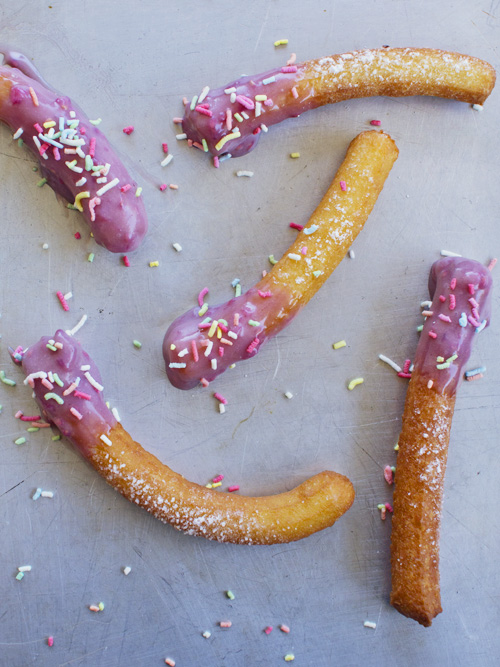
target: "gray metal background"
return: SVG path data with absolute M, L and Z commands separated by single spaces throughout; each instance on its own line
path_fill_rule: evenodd
M 487 365 L 485 379 L 462 386 L 455 415 L 446 481 L 441 547 L 442 613 L 428 630 L 401 616 L 388 605 L 390 521 L 381 522 L 376 504 L 392 499 L 381 470 L 395 461 L 394 451 L 407 384 L 377 359 L 382 352 L 401 363 L 414 353 L 429 268 L 443 247 L 485 262 L 499 253 L 499 88 L 479 113 L 464 104 L 429 98 L 355 100 L 314 111 L 272 129 L 252 154 L 214 170 L 203 155 L 176 142 L 171 117 L 182 114 L 181 98 L 228 82 L 241 73 L 255 73 L 283 64 L 293 50 L 300 60 L 366 47 L 431 46 L 480 56 L 499 68 L 500 12 L 499 2 L 463 1 L 310 2 L 256 0 L 250 3 L 214 2 L 48 2 L 0 2 L 1 39 L 29 55 L 49 82 L 78 102 L 91 117 L 103 117 L 102 129 L 141 179 L 151 232 L 126 269 L 118 257 L 94 245 L 79 214 L 66 210 L 48 188 L 39 189 L 29 156 L 0 128 L 1 263 L 0 268 L 0 367 L 19 384 L 0 387 L 0 665 L 150 666 L 172 657 L 179 665 L 267 666 L 283 664 L 283 655 L 293 652 L 296 665 L 497 665 L 500 651 L 498 431 L 500 292 L 494 296 L 493 324 L 478 340 L 469 366 Z M 109 400 L 119 408 L 125 427 L 139 442 L 189 479 L 204 483 L 219 472 L 248 495 L 285 491 L 325 467 L 349 475 L 358 493 L 353 507 L 334 527 L 299 543 L 264 548 L 223 545 L 182 535 L 120 498 L 65 442 L 53 443 L 47 430 L 29 436 L 26 445 L 13 444 L 24 430 L 13 415 L 19 408 L 30 414 L 35 406 L 7 352 L 7 345 L 28 345 L 59 327 L 72 328 L 84 312 L 90 317 L 78 337 L 100 366 Z M 199 290 L 208 284 L 211 304 L 229 299 L 236 276 L 245 288 L 257 282 L 271 252 L 279 257 L 295 237 L 288 222 L 305 223 L 331 180 L 351 139 L 373 120 L 378 118 L 397 143 L 401 153 L 368 223 L 355 244 L 355 260 L 346 259 L 306 309 L 252 361 L 224 374 L 215 387 L 230 400 L 225 416 L 219 415 L 210 391 L 180 392 L 167 384 L 160 343 L 168 323 L 194 303 Z M 169 142 L 175 160 L 163 170 L 159 165 L 163 141 Z M 62 312 L 55 291 L 73 292 L 69 313 Z M 55 491 L 54 499 L 31 500 L 36 486 Z M 349 393 L 345 383 L 360 374 L 366 382 Z M 18 564 L 34 567 L 21 582 L 15 580 Z M 253 179 L 235 178 L 236 169 L 254 170 Z M 158 191 L 161 182 L 178 183 L 179 191 Z M 103 601 L 106 611 L 94 615 L 87 606 Z M 349 346 L 334 352 L 331 343 L 344 337 Z M 287 37 L 290 45 L 275 49 L 274 40 Z M 232 629 L 220 630 L 219 620 L 232 620 Z M 289 636 L 276 629 L 281 622 L 291 627 Z M 367 619 L 378 623 L 375 631 L 362 626 Z M 121 132 L 130 123 L 136 127 L 131 137 Z M 127 578 L 120 569 L 133 567 Z

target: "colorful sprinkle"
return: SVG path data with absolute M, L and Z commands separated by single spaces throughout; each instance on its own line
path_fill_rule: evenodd
M 393 471 L 391 466 L 387 465 L 384 469 L 384 478 L 386 482 L 390 485 L 392 485 L 394 480 L 393 477 Z
M 340 340 L 332 345 L 333 349 L 335 349 L 336 350 L 346 346 L 346 341 L 344 340 Z
M 232 622 L 230 621 L 220 621 L 219 625 L 220 625 L 221 628 L 229 628 L 232 626 Z
M 284 657 L 284 661 L 289 662 L 296 660 L 294 654 L 289 653 L 291 654 L 286 654 Z
M 286 39 L 280 39 L 274 42 L 274 46 L 276 47 L 289 44 L 288 43 L 288 39 L 284 38 Z
M 381 125 L 381 121 L 379 120 L 371 120 L 370 123 L 370 125 L 375 126 L 379 126 Z
M 347 185 L 345 181 L 341 180 L 340 183 L 340 187 L 342 191 L 346 191 L 347 189 Z
M 130 135 L 134 130 L 134 126 L 131 125 L 124 128 L 123 129 L 123 133 Z
M 296 159 L 300 158 L 300 152 L 292 152 L 291 154 L 290 152 L 290 156 L 292 159 Z
M 235 599 L 235 595 L 234 594 L 231 590 L 227 590 L 226 592 L 226 596 L 231 600 L 233 600 Z
M 239 490 L 239 485 L 233 485 L 228 487 L 228 492 L 234 492 Z
M 348 386 L 348 390 L 352 390 L 357 386 L 363 383 L 364 382 L 364 378 L 358 377 L 359 378 L 355 378 L 349 382 Z
M 273 630 L 273 626 L 268 626 L 264 629 L 264 633 L 267 635 L 269 635 Z
M 24 437 L 19 437 L 18 439 L 14 440 L 14 444 L 19 445 L 25 444 L 26 442 L 26 438 Z
M 52 647 L 54 643 L 54 639 L 53 636 L 49 636 L 47 640 L 47 645 L 50 647 Z
M 290 228 L 298 230 L 299 232 L 303 230 L 304 228 L 303 226 L 294 222 L 289 223 L 289 225 Z

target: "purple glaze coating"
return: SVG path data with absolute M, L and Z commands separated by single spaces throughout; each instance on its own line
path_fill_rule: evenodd
M 231 365 L 256 355 L 265 341 L 277 334 L 298 313 L 299 307 L 290 310 L 289 297 L 284 291 L 280 292 L 275 287 L 271 297 L 262 297 L 255 286 L 242 295 L 222 304 L 210 307 L 203 315 L 199 317 L 199 307 L 190 310 L 175 320 L 167 330 L 163 343 L 163 353 L 168 378 L 175 387 L 186 390 L 196 387 L 202 378 L 211 382 Z M 202 329 L 198 327 L 207 319 L 227 322 L 227 331 L 221 330 L 221 339 L 217 335 L 217 331 L 209 338 L 209 328 Z M 212 342 L 210 353 L 205 357 L 206 348 L 202 345 L 208 341 Z M 192 348 L 193 340 L 198 354 L 198 361 L 195 360 Z M 185 367 L 177 368 L 170 364 L 185 364 Z M 239 323 L 235 325 L 235 314 L 239 314 Z M 217 361 L 216 369 L 212 368 L 212 359 Z M 248 322 L 258 322 L 254 326 Z M 171 344 L 175 345 L 175 350 L 171 349 Z M 224 356 L 219 356 L 222 349 Z M 236 339 L 230 335 L 237 335 Z
M 296 117 L 303 112 L 320 106 L 321 102 L 315 98 L 312 89 L 305 97 L 303 91 L 300 98 L 295 99 L 291 91 L 304 76 L 304 65 L 298 65 L 296 73 L 283 73 L 279 67 L 259 75 L 242 77 L 226 86 L 209 91 L 201 104 L 207 104 L 212 116 L 208 116 L 187 105 L 182 124 L 183 130 L 189 139 L 200 144 L 204 138 L 212 155 L 229 154 L 233 157 L 239 157 L 251 151 L 255 146 L 260 136 L 262 123 L 268 127 L 291 117 Z M 250 111 L 236 99 L 232 104 L 230 100 L 230 94 L 226 94 L 223 90 L 236 87 L 235 95 L 247 97 L 254 102 L 255 95 L 264 94 L 272 101 L 272 106 L 262 102 L 261 113 L 258 117 L 254 109 Z M 219 149 L 215 147 L 221 139 L 230 133 L 226 125 L 226 111 L 229 107 L 233 113 L 247 113 L 250 117 L 239 122 L 234 119 L 232 125 L 240 127 L 241 137 L 229 140 Z M 266 84 L 262 82 L 275 76 L 276 81 Z
M 435 262 L 431 269 L 429 280 L 429 292 L 433 303 L 429 310 L 432 314 L 426 319 L 416 353 L 413 372 L 427 380 L 433 380 L 433 388 L 440 393 L 454 395 L 462 377 L 465 365 L 470 357 L 472 343 L 478 331 L 489 325 L 491 309 L 490 291 L 492 283 L 491 275 L 487 268 L 478 262 L 460 257 L 446 257 Z M 448 367 L 439 369 L 438 366 L 457 354 L 457 358 L 451 361 Z M 437 357 L 444 357 L 444 362 L 437 361 Z
M 44 337 L 24 353 L 22 363 L 23 369 L 27 377 L 24 383 L 33 386 L 35 397 L 43 416 L 52 423 L 74 444 L 85 457 L 92 453 L 92 446 L 101 435 L 109 433 L 110 429 L 116 425 L 116 420 L 106 405 L 101 391 L 95 389 L 85 375 L 86 371 L 102 387 L 100 374 L 94 362 L 73 337 L 59 329 L 53 338 Z M 32 373 L 56 373 L 62 383 L 62 387 L 54 380 L 52 389 L 44 385 L 41 378 L 30 378 Z M 79 383 L 76 391 L 91 397 L 89 401 L 74 391 L 64 396 L 64 392 L 79 378 Z M 62 343 L 63 347 L 54 351 L 47 347 L 48 342 Z M 50 393 L 58 395 L 65 403 L 59 404 L 53 397 L 44 398 Z M 81 420 L 70 411 L 73 407 L 82 415 Z M 82 370 L 82 366 L 91 366 L 88 371 Z
M 20 128 L 24 130 L 21 136 L 24 143 L 39 160 L 41 174 L 55 191 L 73 205 L 79 192 L 89 192 L 89 197 L 80 200 L 83 215 L 92 230 L 96 242 L 112 252 L 128 252 L 137 248 L 145 236 L 147 229 L 147 219 L 142 198 L 135 196 L 137 186 L 103 134 L 92 124 L 82 110 L 67 97 L 59 94 L 44 84 L 43 80 L 25 57 L 15 52 L 7 51 L 5 61 L 17 65 L 20 69 L 8 65 L 0 66 L 0 91 L 4 91 L 0 98 L 0 119 L 8 125 L 14 133 Z M 85 155 L 89 154 L 91 142 L 95 140 L 95 151 L 92 161 L 93 166 L 110 164 L 109 170 L 105 175 L 108 183 L 117 178 L 120 183 L 100 196 L 96 193 L 107 184 L 95 182 L 102 174 L 86 169 L 85 160 L 80 154 L 64 154 L 64 148 L 75 149 L 56 138 L 60 160 L 53 146 L 40 137 L 34 125 L 38 123 L 43 129 L 43 135 L 51 131 L 42 127 L 45 122 L 51 120 L 57 122 L 53 130 L 57 134 L 60 128 L 60 119 L 64 119 L 65 129 L 70 130 L 68 123 L 79 121 L 72 139 L 85 141 L 80 148 Z M 37 136 L 41 145 L 48 144 L 44 159 L 32 136 Z M 80 172 L 73 171 L 65 163 L 75 161 Z M 38 102 L 38 107 L 33 101 L 30 88 L 35 92 Z M 120 188 L 128 184 L 132 187 L 123 193 Z M 89 206 L 91 200 L 96 204 L 93 214 Z M 87 179 L 83 185 L 75 185 L 83 177 Z M 5 88 L 10 89 L 6 96 Z M 96 197 L 101 200 L 98 205 Z

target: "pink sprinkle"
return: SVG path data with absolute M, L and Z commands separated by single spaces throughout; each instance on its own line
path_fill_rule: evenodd
M 205 108 L 204 106 L 199 105 L 195 107 L 195 111 L 203 115 L 210 117 L 213 115 L 211 110 Z
M 170 667 L 175 667 L 176 664 L 174 660 L 172 659 L 167 657 L 166 659 L 165 657 L 165 664 L 166 664 Z
M 428 334 L 430 338 L 436 339 L 437 337 L 437 333 L 433 332 L 435 331 L 430 330 Z
M 77 388 L 78 384 L 75 382 L 73 382 L 68 388 L 63 391 L 63 396 L 66 396 L 70 394 Z
M 193 140 L 188 138 L 187 141 L 188 147 L 192 147 L 193 145 Z
M 464 378 L 468 381 L 473 381 L 481 378 L 484 377 L 482 373 L 478 373 L 472 376 L 467 376 Z
M 404 363 L 403 370 L 404 373 L 408 373 L 411 364 L 411 360 L 410 359 L 406 359 Z
M 172 120 L 173 123 L 176 124 L 182 124 L 183 119 L 181 118 L 183 117 L 174 117 Z M 169 151 L 164 151 L 167 152 Z
M 307 253 L 307 247 L 305 246 L 303 246 L 300 251 L 302 255 L 306 255 Z
M 272 295 L 271 291 L 267 291 L 265 292 L 261 290 L 258 290 L 258 293 L 260 297 L 264 298 L 268 298 L 272 296 Z
M 38 421 L 40 418 L 40 416 L 25 416 L 21 413 L 20 417 L 21 421 L 25 421 L 29 422 Z M 17 413 L 16 416 L 17 418 Z
M 52 647 L 54 643 L 54 639 L 53 636 L 49 636 L 47 640 L 47 643 L 49 647 Z
M 239 490 L 239 485 L 233 485 L 228 487 L 228 492 L 234 492 Z
M 226 119 L 225 123 L 226 125 L 226 129 L 229 131 L 231 131 L 232 127 L 232 112 L 230 108 L 227 108 L 226 111 Z
M 294 53 L 292 53 L 286 64 L 289 65 L 291 65 L 295 63 L 296 59 L 296 54 Z
M 91 400 L 91 396 L 89 394 L 82 392 L 78 390 L 75 390 L 74 393 L 75 397 L 81 398 L 85 400 Z
M 81 420 L 83 416 L 82 415 L 76 408 L 72 407 L 71 406 L 70 411 L 78 420 Z
M 385 502 L 385 508 L 391 513 L 393 512 L 393 508 L 391 504 L 387 502 L 386 504 Z
M 208 287 L 204 287 L 200 292 L 198 296 L 198 303 L 200 307 L 200 309 L 203 305 L 204 298 L 209 292 L 209 291 Z
M 264 105 L 270 107 L 274 105 L 272 98 L 268 98 L 268 99 L 264 101 Z
M 449 316 L 445 315 L 442 313 L 441 312 L 438 316 L 439 319 L 445 322 L 451 323 L 452 320 L 451 319 Z
M 386 509 L 385 505 L 382 509 L 381 507 L 381 519 L 384 520 L 385 520 L 386 516 Z
M 130 265 L 130 262 L 128 256 L 124 255 L 122 258 L 123 264 L 127 267 L 131 266 Z
M 340 183 L 340 187 L 342 191 L 346 191 L 347 190 L 347 186 L 345 181 L 341 180 Z
M 167 189 L 167 184 L 161 184 L 159 187 L 160 191 L 165 191 L 163 190 Z
M 381 125 L 381 121 L 379 120 L 371 120 L 370 123 L 373 126 L 379 126 Z
M 54 386 L 47 378 L 43 378 L 41 381 L 41 382 L 44 386 L 50 390 L 51 390 L 55 387 Z
M 469 294 L 474 295 L 475 293 L 475 288 L 474 284 L 470 283 L 468 285 L 468 290 Z
M 469 315 L 468 317 L 468 321 L 475 327 L 479 327 L 481 324 L 481 322 L 480 322 L 473 317 L 474 316 Z
M 95 155 L 96 140 L 94 136 L 90 139 L 89 148 L 89 154 L 92 159 Z
M 179 188 L 180 187 L 176 184 L 169 184 L 169 188 L 173 190 L 178 190 Z
M 282 73 L 296 73 L 297 71 L 297 66 L 293 65 L 287 66 L 289 65 L 282 67 L 281 70 Z
M 229 628 L 232 626 L 232 622 L 230 621 L 221 621 L 219 624 L 221 628 Z
M 209 106 L 211 106 L 207 103 L 204 103 L 197 105 L 202 108 L 209 109 Z
M 120 190 L 123 194 L 124 193 L 131 189 L 131 184 L 126 184 L 120 188 Z
M 407 378 L 411 378 L 411 373 L 399 372 L 396 374 L 400 377 Z
M 34 127 L 39 133 L 43 134 L 44 131 L 42 127 L 41 127 L 39 123 L 35 123 L 34 126 Z
M 212 482 L 215 483 L 221 482 L 224 478 L 224 475 L 222 474 L 220 474 L 218 475 L 212 479 Z M 214 394 L 215 396 L 217 395 L 215 394 Z
M 215 392 L 214 395 L 215 398 L 223 404 L 226 405 L 227 403 L 227 399 L 219 393 Z M 221 480 L 216 480 L 219 481 Z
M 236 100 L 240 105 L 249 110 L 253 110 L 255 107 L 253 100 L 243 95 L 236 95 Z
M 188 98 L 184 96 L 182 99 L 182 102 L 185 107 L 189 102 Z
M 44 155 L 48 149 L 49 148 L 49 144 L 45 143 L 43 143 L 40 148 L 40 155 Z
M 393 484 L 393 472 L 391 466 L 387 465 L 384 469 L 384 478 L 386 482 L 390 485 Z
M 53 150 L 54 159 L 57 161 L 58 161 L 62 158 L 60 158 L 60 153 L 58 147 L 54 146 L 52 150 Z
M 23 412 L 20 410 L 19 410 L 15 413 L 14 417 L 17 419 L 19 419 L 23 416 Z M 38 420 L 38 417 L 37 418 Z
M 201 330 L 209 329 L 211 327 L 211 323 L 200 323 L 197 327 Z M 208 342 L 208 341 L 203 340 L 200 344 L 203 346 L 209 343 Z
M 77 240 L 81 239 L 81 234 L 78 232 L 77 231 L 74 235 L 74 236 Z
M 209 386 L 209 381 L 204 378 L 200 378 L 200 382 L 204 388 Z
M 128 126 L 124 128 L 123 129 L 123 133 L 130 135 L 134 130 L 134 126 Z
M 83 125 L 81 128 L 80 126 L 80 134 L 82 135 L 86 135 L 86 129 Z
M 198 362 L 199 358 L 196 342 L 197 341 L 193 340 L 191 342 L 191 350 L 194 362 Z
M 264 630 L 265 634 L 268 635 L 272 632 L 273 628 L 272 626 L 267 626 Z
M 446 301 L 446 297 L 444 295 L 440 295 L 439 298 L 440 302 L 444 303 Z
M 479 321 L 480 319 L 480 317 L 479 312 L 477 308 L 472 308 L 472 314 L 475 319 Z
M 454 290 L 456 286 L 457 281 L 456 278 L 453 278 L 450 283 L 450 289 Z
M 454 294 L 450 294 L 449 297 L 450 302 L 449 307 L 450 310 L 454 310 L 456 306 L 456 298 Z
M 163 144 L 162 142 L 162 149 L 165 154 L 168 154 L 168 145 L 165 141 Z
M 89 209 L 90 213 L 91 221 L 95 221 L 96 216 L 95 215 L 95 207 L 99 205 L 101 203 L 101 199 L 100 198 L 96 196 L 89 200 Z
M 203 145 L 196 141 L 193 141 L 192 146 L 193 146 L 198 149 L 204 151 Z
M 220 357 L 223 357 L 224 353 L 224 347 L 220 346 L 218 348 L 218 353 Z
M 233 322 L 235 327 L 239 326 L 239 317 L 240 317 L 239 313 L 235 313 L 234 315 Z
M 283 624 L 279 626 L 281 631 L 288 634 L 290 632 L 290 628 L 286 625 Z
M 246 350 L 249 354 L 253 353 L 260 342 L 261 341 L 257 338 L 255 338 L 250 344 L 247 348 L 247 350 Z
M 37 426 L 39 428 L 47 428 L 51 426 L 51 424 L 45 422 L 41 422 L 37 421 L 38 422 L 32 422 L 33 426 Z
M 218 327 L 222 332 L 227 333 L 228 329 L 222 322 L 219 322 L 218 325 Z
M 218 156 L 214 156 L 213 159 L 213 164 L 215 168 L 219 168 L 219 160 Z
M 252 134 L 255 135 L 256 135 L 260 134 L 261 130 L 261 127 L 257 127 L 253 130 Z
M 69 311 L 69 306 L 62 292 L 61 291 L 57 291 L 59 292 L 56 292 L 57 297 L 59 300 L 62 306 L 64 311 Z
M 220 341 L 221 344 L 232 346 L 234 344 L 231 341 L 225 338 L 221 338 Z
M 304 228 L 305 227 L 296 223 L 292 222 L 289 225 L 290 227 L 299 231 L 302 231 Z
M 29 92 L 33 102 L 34 106 L 38 107 L 39 106 L 39 102 L 36 93 L 32 87 L 29 87 Z
M 487 267 L 489 271 L 492 271 L 495 266 L 497 262 L 497 258 L 493 258 L 488 265 L 488 267 Z
M 297 99 L 298 97 L 298 92 L 295 86 L 293 86 L 291 90 L 291 92 L 294 98 Z
M 468 301 L 471 305 L 472 308 L 478 308 L 479 306 L 478 302 L 473 298 L 475 297 L 472 297 L 468 299 Z

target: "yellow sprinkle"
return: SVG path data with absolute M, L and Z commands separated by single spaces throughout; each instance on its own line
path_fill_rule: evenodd
M 200 310 L 199 309 L 198 314 L 200 317 L 203 316 L 208 309 L 208 304 L 206 303 L 204 303 Z
M 288 43 L 288 39 L 282 39 L 275 41 L 274 44 L 275 47 L 283 45 L 287 45 Z
M 170 346 L 171 351 L 172 350 L 175 350 L 176 348 L 175 344 L 172 343 Z
M 215 148 L 218 152 L 229 140 L 236 138 L 239 138 L 241 135 L 239 131 L 237 132 L 233 132 L 229 134 L 224 136 L 215 146 Z
M 267 99 L 267 95 L 263 94 L 257 94 L 259 95 L 255 95 L 255 100 L 258 101 L 266 101 Z
M 222 482 L 215 482 L 217 483 L 212 483 L 212 488 L 214 488 L 218 487 L 222 485 Z
M 74 205 L 80 212 L 83 212 L 83 207 L 81 203 L 81 199 L 88 198 L 90 198 L 90 192 L 88 191 L 82 191 L 77 194 L 75 198 Z
M 211 338 L 214 334 L 216 330 L 218 325 L 218 321 L 217 320 L 213 320 L 213 321 L 208 332 L 208 337 Z
M 156 267 L 160 266 L 159 265 L 159 261 L 151 261 L 149 264 L 149 265 L 151 268 Z
M 290 154 L 290 157 L 296 159 L 294 158 L 299 158 L 300 156 L 300 152 L 294 152 Z
M 214 486 L 210 483 L 209 482 L 206 486 L 205 484 L 206 488 L 210 489 Z
M 354 379 L 349 382 L 348 387 L 349 390 L 353 390 L 356 386 L 363 383 L 364 381 L 364 379 L 360 377 Z
M 294 661 L 295 657 L 293 654 L 288 654 L 284 656 L 284 660 L 287 662 Z
M 346 342 L 344 339 L 333 344 L 333 348 L 336 350 L 345 346 L 346 346 Z
M 135 195 L 136 197 L 140 197 L 143 189 L 142 187 L 138 187 L 136 190 Z
M 43 127 L 47 129 L 51 128 L 52 127 L 56 126 L 56 122 L 54 121 L 47 121 L 43 123 Z
M 394 451 L 399 451 L 399 442 L 397 442 L 394 447 Z

